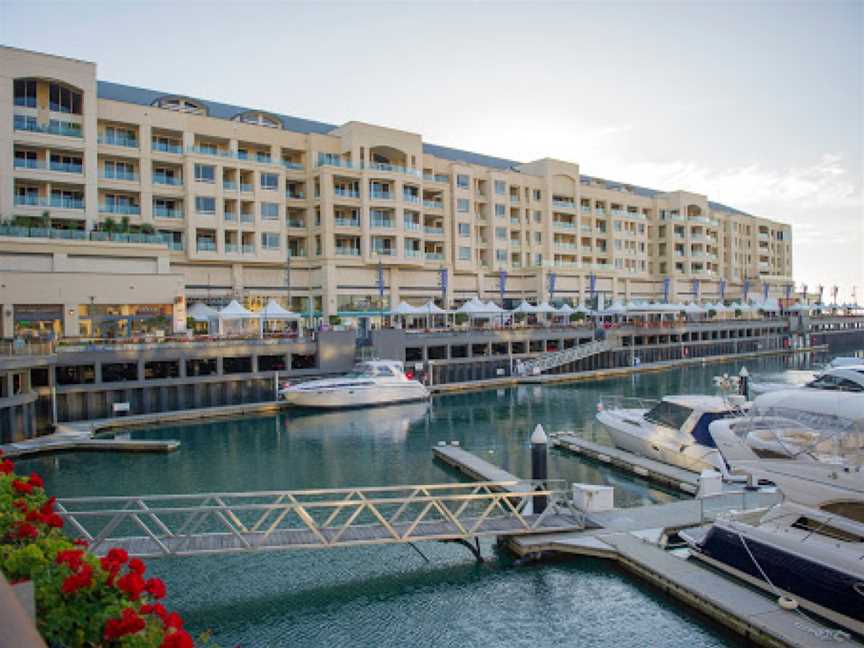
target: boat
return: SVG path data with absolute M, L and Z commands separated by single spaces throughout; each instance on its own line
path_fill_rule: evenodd
M 429 398 L 429 391 L 423 384 L 405 375 L 402 362 L 389 360 L 373 360 L 357 364 L 351 372 L 341 377 L 316 380 L 285 386 L 278 391 L 281 398 L 292 405 L 313 408 L 341 408 L 377 406 L 423 400 Z
M 603 399 L 598 406 L 597 420 L 608 432 L 615 446 L 633 453 L 696 472 L 708 469 L 716 469 L 728 477 L 728 471 L 710 436 L 708 426 L 717 419 L 740 416 L 745 403 L 743 397 L 735 396 L 724 397 L 701 395 L 669 395 L 658 402 L 639 399 Z
M 782 502 L 766 510 L 723 514 L 711 525 L 678 532 L 697 559 L 776 596 L 781 606 L 790 609 L 801 607 L 853 632 L 864 635 L 864 476 L 859 455 L 846 455 L 841 463 L 818 461 L 803 462 L 798 459 L 762 458 L 746 443 L 747 419 L 712 422 L 710 431 L 725 461 L 735 469 L 774 483 L 785 497 Z
M 813 380 L 798 385 L 786 383 L 758 382 L 751 383 L 751 389 L 753 393 L 759 395 L 772 392 L 788 390 L 809 389 L 816 390 L 855 393 L 864 393 L 864 364 L 860 359 L 856 359 L 858 363 L 834 367 L 830 367 L 816 374 Z

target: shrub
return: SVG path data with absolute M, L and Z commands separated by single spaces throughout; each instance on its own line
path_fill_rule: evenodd
M 146 564 L 135 558 L 130 559 L 123 549 L 113 548 L 101 559 L 87 551 L 85 541 L 69 539 L 62 531 L 63 519 L 55 510 L 55 498 L 47 496 L 42 478 L 34 472 L 28 477 L 15 475 L 12 461 L 0 458 L 0 570 L 10 582 L 32 581 L 34 586 L 38 629 L 48 645 L 81 648 L 93 646 L 135 648 L 187 648 L 194 645 L 191 637 L 183 628 L 182 618 L 175 612 L 169 613 L 159 601 L 166 595 L 165 585 L 159 578 L 145 578 Z
M 469 318 L 466 313 L 456 313 L 454 316 L 454 321 L 456 325 L 462 325 L 467 322 Z
M 569 318 L 571 322 L 577 322 L 581 321 L 585 319 L 585 313 L 581 312 L 576 312 L 571 314 Z

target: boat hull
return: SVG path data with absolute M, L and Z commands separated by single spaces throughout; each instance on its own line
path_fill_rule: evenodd
M 283 399 L 292 405 L 302 407 L 328 409 L 336 409 L 358 407 L 369 407 L 424 400 L 429 397 L 429 391 L 422 385 L 403 385 L 384 386 L 378 385 L 373 386 L 343 387 L 338 389 L 328 388 L 314 389 L 290 388 L 282 392 Z

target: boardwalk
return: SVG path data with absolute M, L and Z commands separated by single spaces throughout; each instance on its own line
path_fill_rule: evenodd
M 124 497 L 65 498 L 58 501 L 58 510 L 70 527 L 89 541 L 92 552 L 103 555 L 110 547 L 122 547 L 135 556 L 180 556 L 247 551 L 329 548 L 369 544 L 382 544 L 437 540 L 468 540 L 483 536 L 506 536 L 581 529 L 581 516 L 571 508 L 562 490 L 543 489 L 529 482 L 524 490 L 514 481 L 492 482 L 344 489 Z M 531 514 L 528 505 L 534 496 L 546 497 L 550 505 L 540 514 Z

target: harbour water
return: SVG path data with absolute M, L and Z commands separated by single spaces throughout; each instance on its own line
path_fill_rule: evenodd
M 426 542 L 419 547 L 429 562 L 407 544 L 317 551 L 149 560 L 153 572 L 168 581 L 171 605 L 182 611 L 193 631 L 210 629 L 218 646 L 460 647 L 465 646 L 738 646 L 743 641 L 605 561 L 584 559 L 517 566 L 487 540 L 482 547 L 486 562 L 478 565 L 463 547 Z M 800 382 L 809 376 L 810 363 L 820 364 L 825 358 L 798 356 L 699 366 L 605 381 L 515 388 L 438 396 L 431 403 L 323 414 L 290 412 L 275 416 L 134 430 L 135 438 L 179 438 L 182 450 L 169 455 L 58 454 L 20 462 L 22 470 L 39 470 L 53 493 L 64 496 L 264 490 L 448 482 L 462 477 L 432 459 L 431 447 L 441 441 L 458 440 L 464 447 L 520 476 L 530 475 L 527 439 L 534 425 L 541 422 L 548 431 L 569 430 L 602 442 L 604 435 L 592 421 L 599 397 L 610 394 L 651 398 L 673 393 L 713 393 L 712 377 L 748 367 L 756 380 Z M 550 476 L 572 481 L 614 484 L 618 507 L 670 501 L 680 496 L 646 482 L 554 450 L 550 456 Z

